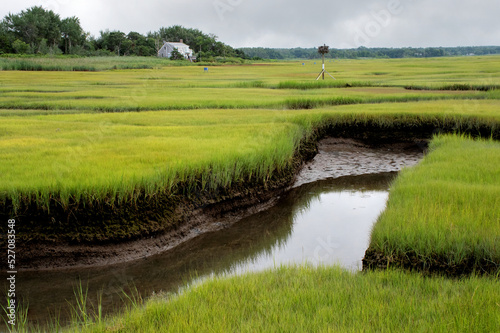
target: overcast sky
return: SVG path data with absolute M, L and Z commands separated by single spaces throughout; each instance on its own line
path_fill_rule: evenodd
M 219 40 L 234 47 L 316 47 L 325 43 L 333 48 L 372 47 L 423 47 L 500 45 L 500 0 L 494 0 L 299 0 L 91 0 L 2 0 L 0 14 L 2 18 L 9 13 L 17 13 L 27 8 L 40 5 L 57 13 L 63 18 L 71 16 L 79 17 L 84 30 L 97 37 L 102 29 L 119 30 L 125 32 L 136 31 L 143 34 L 173 25 L 199 29 L 206 33 L 212 33 L 218 36 Z

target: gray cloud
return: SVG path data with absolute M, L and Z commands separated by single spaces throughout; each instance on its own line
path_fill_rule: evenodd
M 5 3 L 0 10 L 2 17 L 11 12 L 16 13 L 31 6 L 40 5 L 57 12 L 63 17 L 78 16 L 84 29 L 97 37 L 100 30 L 136 31 L 144 34 L 162 27 L 177 24 L 215 34 L 222 41 L 236 47 L 251 46 L 276 47 L 315 47 L 324 43 L 337 48 L 364 46 L 371 47 L 398 47 L 492 45 L 500 45 L 500 23 L 497 16 L 500 11 L 500 0 L 480 0 L 475 2 L 467 0 L 357 0 L 353 1 L 295 0 L 160 0 L 137 1 L 131 0 L 18 0 Z

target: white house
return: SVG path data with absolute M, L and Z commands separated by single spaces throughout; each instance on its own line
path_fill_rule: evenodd
M 183 55 L 185 59 L 192 61 L 196 59 L 193 55 L 193 52 L 189 47 L 188 45 L 184 44 L 182 39 L 181 38 L 180 42 L 164 42 L 164 44 L 158 52 L 158 57 L 163 57 L 170 58 L 174 49 L 176 49 Z

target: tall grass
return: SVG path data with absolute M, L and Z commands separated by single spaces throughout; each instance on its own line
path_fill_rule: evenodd
M 500 200 L 500 143 L 490 140 L 472 140 L 464 137 L 440 136 L 431 141 L 430 152 L 417 167 L 403 171 L 393 185 L 386 211 L 381 215 L 372 232 L 370 248 L 378 253 L 382 254 L 389 264 L 409 266 L 409 261 L 417 259 L 416 266 L 423 267 L 431 267 L 436 264 L 449 266 L 452 271 L 455 266 L 460 271 L 463 267 L 474 268 L 479 272 L 483 270 L 493 273 L 500 272 L 500 250 L 498 246 L 500 238 Z
M 498 305 L 499 291 L 496 279 L 471 277 L 460 280 L 449 280 L 442 278 L 424 278 L 420 275 L 391 270 L 354 274 L 335 267 L 319 267 L 299 266 L 295 267 L 280 267 L 271 271 L 246 274 L 242 276 L 215 278 L 193 287 L 179 295 L 162 298 L 158 297 L 147 302 L 144 307 L 139 307 L 94 326 L 83 328 L 83 332 L 230 332 L 317 332 L 324 331 L 347 332 L 376 332 L 380 331 L 399 332 L 429 331 L 438 332 L 495 332 L 499 320 Z M 66 331 L 76 331 L 71 327 Z
M 20 132 L 18 137 L 1 141 L 3 160 L 1 200 L 12 198 L 15 204 L 24 199 L 46 205 L 51 198 L 57 197 L 62 205 L 67 205 L 70 200 L 102 200 L 113 198 L 120 200 L 132 200 L 137 192 L 145 191 L 149 194 L 171 190 L 179 183 L 188 183 L 200 178 L 202 189 L 206 186 L 230 186 L 232 182 L 244 181 L 249 178 L 266 180 L 276 169 L 284 168 L 288 164 L 302 136 L 302 132 L 298 126 L 287 123 L 260 122 L 259 118 L 247 119 L 247 123 L 211 125 L 210 118 L 217 121 L 214 117 L 196 119 L 194 114 L 178 120 L 191 122 L 180 126 L 173 124 L 168 114 L 158 113 L 145 118 L 136 114 L 117 115 L 110 118 L 102 117 L 97 121 L 92 115 L 82 115 L 71 119 L 66 116 L 56 116 L 52 119 L 27 119 L 19 123 L 16 119 L 7 120 L 1 125 Z M 39 166 L 34 168 L 32 162 Z
M 7 304 L 5 307 L 3 303 L 0 305 L 2 314 L 2 321 L 0 324 L 0 328 L 2 324 L 11 332 L 21 333 L 29 332 L 28 313 L 29 308 L 29 304 L 25 304 L 24 302 L 20 302 L 18 301 L 15 307 L 15 325 L 12 325 L 8 322 L 12 319 L 6 315 L 10 314 L 10 310 L 5 308 L 11 304 Z M 2 299 L 4 300 L 8 298 Z
M 102 291 L 99 292 L 95 303 L 90 301 L 88 295 L 89 289 L 80 282 L 74 288 L 74 299 L 70 300 L 66 300 L 68 304 L 67 313 L 69 317 L 62 322 L 60 314 L 53 317 L 51 316 L 43 322 L 34 323 L 29 321 L 29 304 L 27 303 L 17 308 L 16 313 L 16 326 L 9 325 L 4 317 L 4 323 L 9 332 L 23 333 L 34 332 L 60 332 L 68 330 L 73 331 L 80 331 L 104 325 L 106 318 L 103 313 L 103 306 Z M 130 286 L 126 289 L 122 289 L 120 294 L 122 312 L 131 311 L 141 308 L 146 302 L 135 286 Z M 2 304 L 1 306 L 3 311 L 7 313 Z
M 32 57 L 28 58 L 24 57 L 0 57 L 0 70 L 7 71 L 100 71 L 118 69 L 149 69 L 158 68 L 165 66 L 177 65 L 177 63 L 166 59 L 161 59 L 153 57 Z
M 64 112 L 113 112 L 171 110 L 271 108 L 276 109 L 288 108 L 293 109 L 308 109 L 331 105 L 418 101 L 452 99 L 498 99 L 497 95 L 485 92 L 458 91 L 454 92 L 421 90 L 410 92 L 402 88 L 387 88 L 375 87 L 371 88 L 325 89 L 300 92 L 290 89 L 272 89 L 258 88 L 261 82 L 247 83 L 241 83 L 249 88 L 233 88 L 165 87 L 162 83 L 154 82 L 147 85 L 142 85 L 137 82 L 123 83 L 101 82 L 97 85 L 91 76 L 87 78 L 89 82 L 85 86 L 84 81 L 60 82 L 65 84 L 63 88 L 47 90 L 47 87 L 34 89 L 5 89 L 0 97 L 0 109 L 9 110 L 42 110 Z
M 265 181 L 275 172 L 287 168 L 301 140 L 318 128 L 329 126 L 357 126 L 368 124 L 374 128 L 390 128 L 427 126 L 471 130 L 490 127 L 493 135 L 498 129 L 498 101 L 442 101 L 423 103 L 378 104 L 369 106 L 349 105 L 327 109 L 303 110 L 203 110 L 109 114 L 77 114 L 15 117 L 4 116 L 0 125 L 3 135 L 0 145 L 1 164 L 0 201 L 12 200 L 16 208 L 22 202 L 33 202 L 46 208 L 49 201 L 55 198 L 64 206 L 71 201 L 132 200 L 139 191 L 150 195 L 158 192 L 171 191 L 180 183 L 185 184 L 198 178 L 202 188 L 224 186 L 251 179 Z

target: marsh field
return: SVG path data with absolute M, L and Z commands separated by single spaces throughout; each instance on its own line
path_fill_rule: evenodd
M 185 331 L 414 331 L 495 331 L 500 319 L 500 245 L 500 57 L 492 56 L 455 58 L 328 60 L 325 68 L 337 79 L 314 80 L 321 70 L 321 60 L 222 65 L 182 66 L 174 62 L 145 58 L 0 59 L 0 233 L 7 235 L 7 220 L 15 219 L 20 269 L 47 260 L 59 245 L 92 247 L 154 237 L 180 228 L 194 208 L 243 198 L 269 195 L 290 185 L 302 162 L 315 156 L 315 144 L 325 136 L 354 138 L 379 143 L 428 139 L 429 143 L 424 159 L 416 166 L 403 169 L 390 186 L 388 204 L 373 228 L 362 272 L 353 273 L 337 267 L 300 265 L 229 277 L 217 277 L 176 294 L 158 295 L 143 303 L 138 301 L 118 315 L 104 318 L 96 308 L 79 308 L 68 330 L 132 332 Z M 2 247 L 6 247 L 6 237 L 2 235 Z

